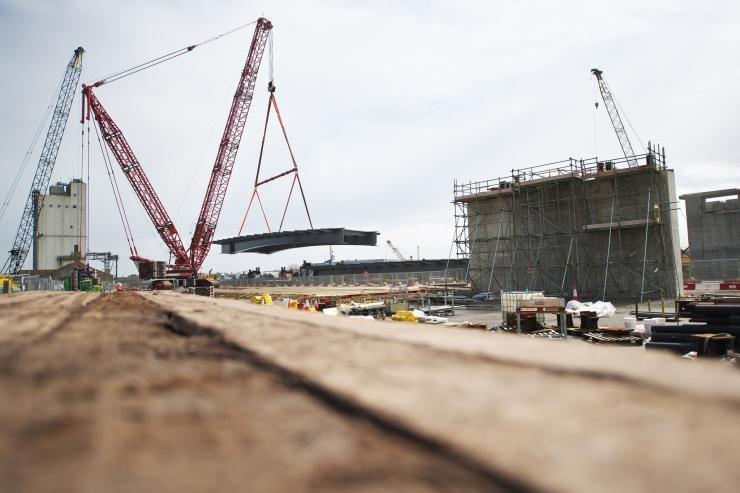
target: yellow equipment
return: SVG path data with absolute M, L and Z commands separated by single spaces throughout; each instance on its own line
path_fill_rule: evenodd
M 417 316 L 416 318 L 411 311 L 407 311 L 401 310 L 392 315 L 391 319 L 394 321 L 415 323 L 418 322 Z
M 5 293 L 5 285 L 7 281 L 8 287 L 8 292 L 19 291 L 19 286 L 11 276 L 0 274 L 0 293 Z

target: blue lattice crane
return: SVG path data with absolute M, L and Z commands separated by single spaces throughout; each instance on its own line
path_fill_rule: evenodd
M 4 265 L 2 271 L 16 274 L 22 269 L 28 255 L 33 239 L 37 219 L 42 206 L 44 194 L 48 187 L 69 116 L 70 110 L 79 81 L 82 65 L 83 48 L 78 46 L 67 66 L 59 90 L 56 103 L 35 173 L 12 248 L 8 259 Z

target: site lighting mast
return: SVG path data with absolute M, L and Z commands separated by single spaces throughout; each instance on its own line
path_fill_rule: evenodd
M 603 77 L 603 71 L 596 68 L 592 68 L 591 72 L 595 77 L 599 86 L 600 92 L 604 103 L 610 118 L 625 157 L 629 166 L 637 166 L 637 159 L 617 108 L 616 103 L 607 84 Z

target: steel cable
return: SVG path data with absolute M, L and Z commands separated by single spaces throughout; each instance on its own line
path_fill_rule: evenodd
M 110 83 L 121 79 L 142 71 L 160 64 L 190 52 L 200 46 L 210 43 L 223 37 L 238 31 L 256 23 L 256 20 L 232 29 L 192 45 L 187 46 L 150 60 L 146 61 L 123 70 L 118 71 L 101 78 L 88 85 L 101 85 Z
M 53 94 L 40 123 L 26 152 L 20 167 L 11 184 L 11 186 L 0 208 L 0 221 L 4 217 L 17 187 L 34 151 L 43 130 L 54 106 L 55 106 L 58 95 L 64 80 L 63 76 Z

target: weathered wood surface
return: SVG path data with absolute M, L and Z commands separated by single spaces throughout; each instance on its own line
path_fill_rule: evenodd
M 0 296 L 0 313 L 2 313 L 0 320 L 2 327 L 0 331 L 0 359 L 11 354 L 21 346 L 27 345 L 51 332 L 63 322 L 96 298 L 97 294 L 80 292 L 70 293 L 37 291 L 33 292 L 16 293 Z
M 386 432 L 363 416 L 349 412 L 302 386 L 289 376 L 250 358 L 243 350 L 225 344 L 219 337 L 177 334 L 163 309 L 133 293 L 114 293 L 97 296 L 81 309 L 68 306 L 79 294 L 60 293 L 49 296 L 60 303 L 61 322 L 48 332 L 0 358 L 0 492 L 26 493 L 255 492 L 327 493 L 364 492 L 448 493 L 506 491 L 513 489 L 484 470 L 402 434 Z M 28 333 L 17 333 L 6 341 L 28 341 Z M 4 314 L 12 316 L 25 305 L 17 304 Z M 45 296 L 30 303 L 46 306 Z
M 346 404 L 365 411 L 383 426 L 434 443 L 526 489 L 549 491 L 736 491 L 740 473 L 740 372 L 716 363 L 680 359 L 675 356 L 479 332 L 442 327 L 349 320 L 287 310 L 276 306 L 255 306 L 242 301 L 204 298 L 160 292 L 142 294 L 169 312 L 174 328 L 212 331 L 249 354 Z

